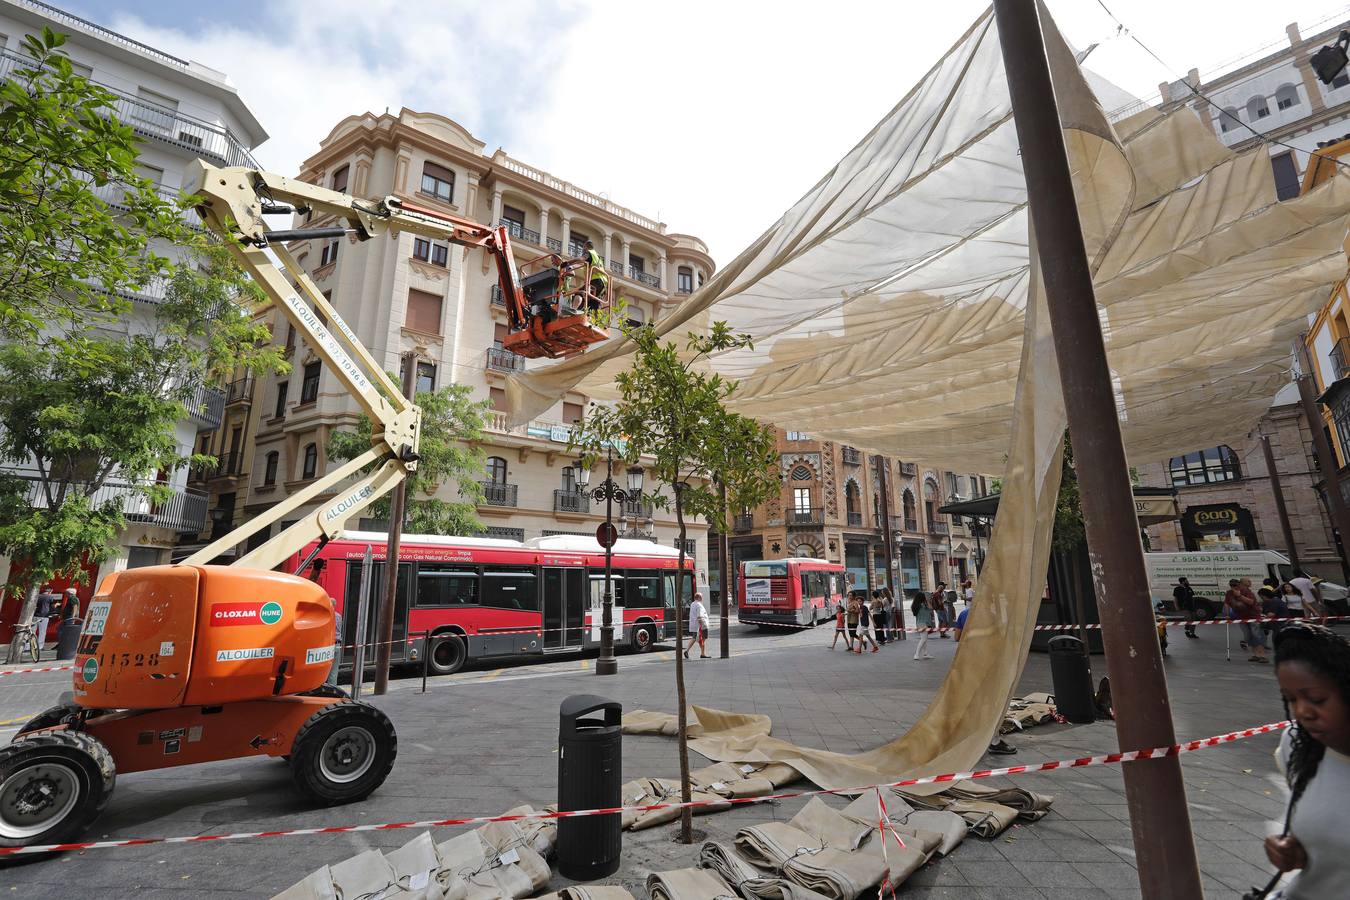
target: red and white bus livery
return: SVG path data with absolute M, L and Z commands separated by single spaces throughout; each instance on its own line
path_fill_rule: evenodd
M 605 566 L 604 550 L 593 537 L 555 536 L 520 542 L 507 539 L 403 535 L 400 549 L 392 650 L 393 663 L 418 663 L 429 653 L 428 668 L 439 675 L 455 672 L 472 660 L 577 651 L 599 646 Z M 674 633 L 673 613 L 679 550 L 642 540 L 620 540 L 613 547 L 612 574 L 614 637 L 616 646 L 641 652 Z M 323 546 L 316 556 L 317 576 L 311 567 L 299 574 L 316 579 L 335 601 L 343 622 L 342 643 L 349 648 L 354 644 L 364 555 L 368 545 L 373 551 L 368 597 L 384 597 L 386 534 L 348 531 Z M 373 660 L 379 602 L 368 600 L 372 621 L 367 628 L 367 660 Z M 290 559 L 282 568 L 291 572 L 315 550 L 316 542 Z M 685 597 L 693 592 L 693 561 L 686 558 Z
M 841 564 L 813 558 L 788 558 L 775 560 L 743 560 L 738 591 L 738 619 L 743 624 L 774 625 L 812 625 L 831 618 L 838 603 L 842 603 L 846 594 L 844 568 Z

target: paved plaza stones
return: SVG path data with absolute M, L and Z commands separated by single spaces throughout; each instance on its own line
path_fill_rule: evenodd
M 399 728 L 399 759 L 387 783 L 365 803 L 325 810 L 304 807 L 291 788 L 288 768 L 280 761 L 243 761 L 132 775 L 119 780 L 113 800 L 88 835 L 91 839 L 185 835 L 494 814 L 524 802 L 539 807 L 556 799 L 557 706 L 569 694 L 591 692 L 615 698 L 629 708 L 675 711 L 673 656 L 669 650 L 642 657 L 622 657 L 617 678 L 595 678 L 592 659 L 562 659 L 433 679 L 425 696 L 417 678 L 394 681 L 390 695 L 376 700 Z M 686 667 L 691 702 L 772 717 L 774 734 L 795 743 L 844 752 L 862 751 L 892 738 L 918 717 L 938 685 L 955 649 L 954 642 L 931 642 L 934 661 L 915 662 L 903 643 L 863 657 L 828 649 L 829 630 L 767 635 L 733 625 L 733 659 L 691 660 Z M 1120 766 L 1101 766 L 1022 776 L 1011 780 L 1057 797 L 1051 813 L 1039 822 L 1017 826 L 993 841 L 970 838 L 948 858 L 931 863 L 907 880 L 898 896 L 918 898 L 1123 898 L 1139 896 Z M 416 832 L 394 831 L 89 851 L 7 866 L 0 880 L 11 896 L 183 897 L 269 897 L 326 863 L 338 862 L 368 848 L 396 849 Z M 1270 734 L 1182 757 L 1207 897 L 1233 897 L 1267 878 L 1260 838 L 1278 825 L 1285 793 L 1270 758 L 1278 738 Z M 1199 738 L 1284 718 L 1271 668 L 1224 660 L 1222 628 L 1209 627 L 1198 641 L 1177 642 L 1167 662 L 1178 739 Z M 1117 749 L 1111 722 L 1048 726 L 1010 737 L 1020 754 L 984 760 L 992 766 L 1085 756 Z M 693 865 L 696 851 L 672 842 L 672 826 L 624 835 L 624 865 L 616 877 L 638 895 L 649 871 Z M 0 678 L 0 740 L 12 735 L 20 717 L 48 706 L 69 686 L 68 672 Z M 624 778 L 677 775 L 676 743 L 670 738 L 629 736 L 624 739 Z M 744 825 L 794 815 L 804 800 L 741 807 L 695 820 L 712 838 L 727 841 Z M 1046 656 L 1032 653 L 1020 688 L 1052 691 Z M 1104 659 L 1094 657 L 1094 672 L 1105 673 Z

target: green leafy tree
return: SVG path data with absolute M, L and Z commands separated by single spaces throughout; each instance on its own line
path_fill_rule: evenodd
M 484 455 L 476 444 L 482 440 L 487 418 L 488 402 L 472 400 L 470 387 L 462 384 L 451 384 L 434 391 L 417 393 L 415 400 L 422 412 L 418 467 L 407 479 L 404 527 L 416 533 L 448 535 L 474 535 L 486 530 L 477 518 L 476 509 L 484 496 L 479 481 L 484 472 Z M 366 452 L 371 447 L 371 422 L 362 414 L 354 431 L 336 432 L 331 436 L 327 453 L 329 460 L 345 461 Z M 388 520 L 390 513 L 390 498 L 386 495 L 371 505 L 372 516 Z M 460 501 L 445 501 L 436 496 L 438 489 L 447 483 L 457 483 Z
M 31 339 L 54 322 L 86 322 L 91 315 L 111 320 L 127 308 L 118 291 L 140 287 L 163 272 L 165 261 L 148 250 L 149 236 L 169 236 L 180 226 L 178 210 L 157 195 L 152 184 L 135 174 L 137 151 L 133 131 L 113 115 L 115 96 L 75 72 L 61 49 L 66 37 L 45 28 L 40 36 L 26 36 L 21 46 L 32 62 L 0 80 L 0 339 Z M 108 204 L 115 199 L 120 211 Z
M 632 367 L 614 377 L 620 400 L 611 406 L 602 406 L 572 432 L 571 445 L 580 448 L 587 463 L 596 461 L 608 443 L 621 448 L 623 458 L 631 464 L 646 457 L 648 474 L 671 491 L 679 533 L 679 567 L 676 574 L 675 609 L 676 640 L 683 645 L 687 516 L 701 516 L 712 522 L 722 522 L 726 505 L 711 480 L 721 474 L 731 489 L 734 457 L 741 453 L 750 469 L 766 458 L 753 423 L 729 413 L 724 406 L 737 384 L 705 370 L 709 354 L 752 346 L 749 336 L 731 333 L 725 322 L 716 322 L 705 336 L 691 333 L 682 349 L 676 342 L 662 342 L 652 327 L 621 328 L 635 346 Z M 675 653 L 677 693 L 679 757 L 683 800 L 688 801 L 691 795 L 687 739 L 687 705 L 682 652 Z M 687 808 L 682 811 L 680 841 L 692 842 L 691 814 Z M 750 491 L 751 476 L 735 478 L 738 490 Z M 668 506 L 669 500 L 663 493 L 650 497 L 655 505 Z M 750 444 L 738 449 L 738 436 Z
M 211 464 L 212 458 L 183 453 L 175 438 L 177 423 L 200 401 L 201 384 L 215 382 L 240 368 L 254 372 L 285 370 L 280 351 L 270 345 L 270 333 L 249 314 L 261 303 L 261 293 L 240 271 L 224 249 L 214 246 L 202 234 L 185 229 L 180 242 L 193 252 L 176 269 L 154 314 L 132 316 L 120 322 L 52 327 L 37 341 L 11 341 L 0 345 L 0 377 L 7 387 L 0 395 L 0 460 L 10 466 L 0 485 L 0 551 L 23 563 L 14 569 L 8 587 L 26 597 L 19 621 L 29 622 L 40 584 L 58 575 L 80 580 L 84 565 L 106 560 L 126 522 L 126 509 L 165 503 L 174 494 L 164 475 L 185 466 Z M 17 656 L 17 641 L 11 645 L 10 658 Z

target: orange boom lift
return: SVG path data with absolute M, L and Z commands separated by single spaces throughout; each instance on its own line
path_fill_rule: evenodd
M 107 577 L 90 604 L 78 647 L 73 693 L 26 725 L 0 753 L 0 847 L 66 842 L 89 824 L 109 801 L 116 775 L 242 757 L 278 757 L 288 760 L 298 790 L 320 804 L 362 800 L 383 783 L 394 763 L 398 743 L 393 725 L 381 711 L 324 682 L 335 658 L 333 601 L 312 581 L 270 570 L 317 539 L 321 547 L 373 501 L 416 468 L 421 410 L 403 396 L 287 250 L 284 242 L 352 235 L 363 241 L 397 230 L 484 249 L 494 257 L 511 322 L 506 347 L 529 358 L 573 355 L 609 335 L 592 317 L 609 306 L 609 298 L 592 295 L 584 261 L 542 256 L 522 287 L 505 227 L 490 228 L 409 204 L 394 196 L 368 201 L 247 167 L 218 168 L 199 160 L 190 171 L 187 191 L 203 199 L 198 210 L 207 226 L 225 239 L 232 253 L 358 402 L 373 424 L 371 448 L 175 566 L 142 567 Z M 226 567 L 207 562 L 333 491 L 336 497 Z M 284 231 L 269 231 L 264 214 L 304 213 L 335 224 Z

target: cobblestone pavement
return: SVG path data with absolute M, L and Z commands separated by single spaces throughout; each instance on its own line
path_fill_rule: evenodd
M 288 768 L 280 761 L 242 761 L 124 776 L 105 814 L 88 833 L 93 838 L 167 836 L 494 814 L 525 801 L 541 807 L 555 799 L 557 710 L 562 698 L 575 693 L 601 693 L 633 709 L 676 710 L 671 649 L 620 658 L 620 675 L 602 680 L 593 675 L 593 657 L 544 660 L 432 679 L 424 695 L 416 678 L 399 679 L 377 703 L 393 718 L 400 736 L 398 763 L 386 784 L 362 804 L 325 810 L 304 807 L 291 790 Z M 827 649 L 833 630 L 767 634 L 733 625 L 733 658 L 690 661 L 686 668 L 691 702 L 772 717 L 774 735 L 798 743 L 847 753 L 871 748 L 898 734 L 919 716 L 952 660 L 954 641 L 930 640 L 934 661 L 913 661 L 911 642 L 862 656 Z M 912 876 L 898 894 L 914 898 L 1095 898 L 1139 896 L 1120 767 L 1105 766 L 1022 776 L 1014 781 L 1057 797 L 1051 815 L 990 841 L 971 838 L 946 860 L 935 861 Z M 415 834 L 396 831 L 176 846 L 94 850 L 7 866 L 0 879 L 10 896 L 178 897 L 270 896 L 317 868 L 373 847 L 395 849 Z M 1284 790 L 1271 764 L 1273 734 L 1183 756 L 1191 815 L 1208 897 L 1234 897 L 1266 877 L 1260 838 L 1278 825 Z M 1283 716 L 1271 667 L 1225 660 L 1223 628 L 1209 626 L 1198 641 L 1173 640 L 1168 666 L 1178 738 L 1192 739 L 1278 720 Z M 1012 737 L 1018 755 L 985 759 L 990 766 L 1083 756 L 1118 749 L 1111 722 L 1077 726 L 1049 725 Z M 638 894 L 648 871 L 693 865 L 695 850 L 672 843 L 670 826 L 625 836 L 624 866 L 616 878 Z M 49 706 L 69 684 L 69 672 L 0 677 L 0 740 L 7 740 L 25 716 Z M 678 771 L 674 739 L 630 736 L 624 742 L 624 776 L 674 776 Z M 793 815 L 804 800 L 742 807 L 694 821 L 712 837 L 727 840 L 743 825 Z M 1020 688 L 1052 691 L 1046 656 L 1032 653 Z M 1093 657 L 1094 675 L 1105 673 L 1104 659 Z

